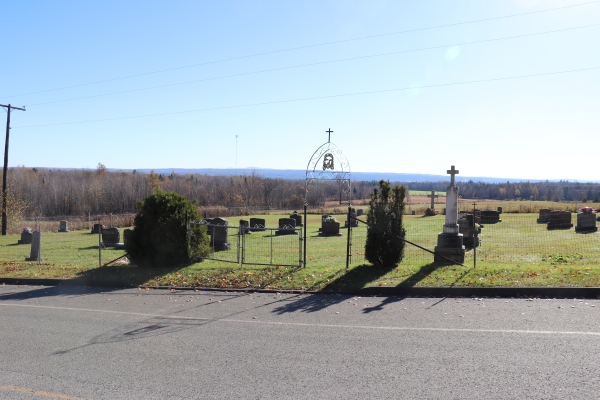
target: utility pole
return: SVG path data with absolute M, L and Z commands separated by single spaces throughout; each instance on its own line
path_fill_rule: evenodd
M 3 107 L 7 109 L 7 117 L 6 132 L 5 147 L 4 156 L 3 175 L 2 198 L 2 234 L 4 237 L 7 233 L 7 180 L 8 158 L 9 143 L 10 121 L 10 117 L 11 109 L 26 111 L 25 107 L 21 108 L 12 106 L 10 104 L 6 105 L 0 104 L 0 107 Z

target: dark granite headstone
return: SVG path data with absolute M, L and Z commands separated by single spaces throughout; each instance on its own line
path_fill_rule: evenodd
M 296 226 L 296 220 L 292 218 L 280 218 L 279 221 L 278 225 L 278 229 L 275 231 L 275 235 L 279 236 L 282 235 L 298 234 L 298 233 L 295 228 Z
M 596 222 L 596 214 L 591 212 L 582 212 L 577 214 L 577 224 L 575 228 L 575 232 L 594 232 L 599 231 Z
M 549 222 L 550 214 L 553 210 L 551 209 L 540 209 L 539 212 L 539 216 L 537 220 L 538 223 L 547 223 Z
M 25 259 L 25 261 L 42 261 L 40 260 L 41 248 L 41 232 L 37 231 L 36 230 L 33 234 L 32 240 L 31 244 L 30 257 Z
M 104 228 L 102 231 L 102 241 L 105 245 L 110 244 L 116 243 L 120 243 L 120 232 L 118 228 Z
M 101 224 L 93 224 L 92 231 L 91 229 L 91 234 L 99 234 L 101 231 L 103 227 L 103 225 Z
M 289 217 L 295 220 L 296 222 L 296 227 L 300 227 L 304 226 L 302 222 L 302 216 L 296 211 L 294 211 Z
M 242 234 L 250 234 L 252 233 L 249 228 L 250 225 L 248 220 L 241 219 L 239 222 L 239 233 Z
M 459 218 L 465 215 L 475 215 L 475 223 L 480 224 L 482 223 L 482 211 L 476 209 L 473 213 L 473 210 L 461 211 L 459 213 Z
M 500 215 L 501 214 L 497 211 L 493 210 L 485 210 L 481 211 L 481 223 L 484 224 L 494 224 L 500 222 L 501 222 Z
M 358 222 L 355 218 L 357 217 L 356 212 L 357 211 L 353 208 L 350 209 L 350 214 L 351 218 L 350 219 L 351 227 L 358 227 Z M 349 221 L 345 221 L 345 228 L 349 227 L 348 226 Z
M 320 231 L 319 236 L 341 236 L 340 229 L 340 223 L 333 220 L 333 217 L 330 215 L 324 215 L 322 218 L 322 222 Z
M 480 224 L 473 224 L 473 214 L 460 214 L 458 221 L 459 229 L 459 233 L 463 235 L 463 243 L 466 247 L 473 248 L 475 243 L 476 246 L 479 246 L 480 242 L 478 236 L 481 230 Z M 474 235 L 475 232 L 477 235 Z
M 211 244 L 215 251 L 231 250 L 231 246 L 228 240 L 228 220 L 218 217 L 212 219 L 211 223 L 212 227 L 212 231 Z
M 250 231 L 265 231 L 266 225 L 266 220 L 261 218 L 250 218 Z
M 61 220 L 58 232 L 69 232 L 68 225 L 68 221 L 64 220 Z
M 549 220 L 547 224 L 547 229 L 551 230 L 554 229 L 570 229 L 573 225 L 571 220 L 572 216 L 570 211 L 551 211 L 550 213 Z
M 133 235 L 133 230 L 131 229 L 124 229 L 123 233 L 124 243 L 124 244 L 128 244 L 130 240 L 132 233 Z
M 33 239 L 33 234 L 30 228 L 24 228 L 21 234 L 21 238 L 22 239 L 18 240 L 18 244 L 31 244 Z

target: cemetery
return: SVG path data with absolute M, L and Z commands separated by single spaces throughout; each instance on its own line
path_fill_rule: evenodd
M 125 265 L 109 266 L 98 269 L 98 236 L 85 231 L 74 231 L 66 233 L 48 232 L 41 236 L 41 263 L 24 261 L 31 256 L 30 244 L 13 246 L 22 235 L 0 237 L 4 261 L 20 265 L 17 271 L 12 264 L 0 264 L 0 274 L 4 276 L 72 278 L 90 276 L 108 280 L 124 275 L 126 279 L 136 283 L 188 285 L 199 282 L 208 287 L 216 285 L 215 270 L 231 287 L 249 285 L 269 285 L 282 288 L 321 288 L 345 274 L 345 252 L 347 241 L 344 228 L 339 229 L 344 236 L 319 236 L 323 218 L 321 214 L 308 214 L 307 226 L 309 238 L 307 268 L 283 267 L 279 268 L 244 264 L 241 271 L 237 265 L 213 260 L 206 260 L 181 269 L 178 276 L 168 271 L 145 271 Z M 424 285 L 499 285 L 504 286 L 569 285 L 600 286 L 600 256 L 597 252 L 599 233 L 577 234 L 574 229 L 548 230 L 545 225 L 537 223 L 538 213 L 517 214 L 503 214 L 503 223 L 482 229 L 479 238 L 483 239 L 477 250 L 477 269 L 449 265 L 427 272 L 417 284 Z M 420 270 L 432 264 L 433 256 L 411 246 L 406 246 L 404 259 L 398 268 L 365 285 L 397 285 L 419 274 Z M 439 243 L 438 237 L 445 223 L 445 216 L 441 215 L 424 219 L 420 216 L 405 215 L 406 239 L 433 250 Z M 354 228 L 351 269 L 364 265 L 364 225 Z M 469 235 L 462 228 L 462 217 L 457 220 L 465 248 L 464 263 L 467 267 L 473 263 L 473 251 L 470 244 L 463 240 Z M 272 237 L 277 259 L 289 259 L 289 249 L 278 246 L 288 235 Z M 279 220 L 290 214 L 274 214 L 255 218 L 264 219 L 266 227 L 278 228 Z M 104 261 L 112 260 L 125 254 L 123 249 L 107 248 L 102 250 Z M 271 241 L 270 230 L 261 234 L 247 235 L 252 244 Z M 236 243 L 230 232 L 228 240 L 231 252 L 235 251 Z M 345 214 L 332 215 L 338 220 L 346 219 Z
M 318 185 L 333 185 L 337 190 L 335 207 L 320 206 L 297 211 L 301 203 L 286 209 L 276 210 L 269 206 L 267 215 L 250 214 L 247 208 L 232 207 L 190 208 L 191 213 L 205 217 L 189 222 L 185 230 L 188 245 L 191 226 L 205 225 L 194 232 L 204 232 L 208 253 L 174 269 L 157 265 L 152 270 L 128 261 L 125 245 L 135 243 L 139 237 L 132 228 L 133 216 L 113 219 L 112 214 L 87 218 L 87 230 L 85 218 L 69 216 L 32 224 L 38 230 L 25 226 L 18 235 L 0 237 L 3 258 L 0 264 L 0 277 L 54 277 L 69 279 L 119 280 L 139 285 L 154 285 L 235 288 L 265 288 L 309 290 L 358 288 L 368 286 L 420 285 L 427 286 L 600 286 L 600 255 L 598 251 L 597 215 L 591 207 L 579 208 L 548 201 L 500 201 L 464 198 L 472 188 L 462 188 L 458 169 L 453 164 L 448 171 L 447 187 L 422 192 L 423 204 L 394 205 L 400 212 L 403 230 L 398 230 L 406 240 L 402 257 L 396 266 L 386 261 L 366 262 L 366 240 L 375 234 L 363 223 L 375 215 L 364 197 L 353 201 L 350 165 L 339 148 L 328 140 L 315 151 L 306 168 L 305 195 L 307 203 L 324 190 Z M 382 221 L 396 220 L 397 213 L 385 217 L 391 208 L 379 208 L 387 211 L 378 217 Z M 576 215 L 576 225 L 573 229 L 572 215 Z M 240 213 L 236 215 L 227 214 L 224 210 Z

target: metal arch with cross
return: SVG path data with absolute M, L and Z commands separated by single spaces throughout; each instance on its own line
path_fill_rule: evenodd
M 451 186 L 454 186 L 455 184 L 455 175 L 457 175 L 459 174 L 459 170 L 456 170 L 454 165 L 452 165 L 450 170 L 447 170 L 447 174 L 450 174 L 451 176 Z
M 346 265 L 349 265 L 350 250 L 351 244 L 351 223 L 350 215 L 352 198 L 350 165 L 345 155 L 335 144 L 331 142 L 331 134 L 334 131 L 329 128 L 326 132 L 328 136 L 327 142 L 323 144 L 314 152 L 309 161 L 306 170 L 304 216 L 304 220 L 307 221 L 307 216 L 308 198 L 312 183 L 315 181 L 325 181 L 334 182 L 339 185 L 340 195 L 340 205 L 344 192 L 347 196 L 348 206 L 348 230 L 346 260 Z M 303 264 L 306 268 L 307 252 L 307 229 L 305 225 L 303 232 L 304 251 L 303 254 Z
M 433 210 L 435 207 L 435 199 L 439 197 L 439 195 L 435 194 L 435 192 L 436 191 L 432 190 L 430 195 L 427 195 L 428 198 L 431 198 L 431 209 Z

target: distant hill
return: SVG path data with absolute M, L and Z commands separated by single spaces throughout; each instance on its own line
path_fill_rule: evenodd
M 222 176 L 245 175 L 249 175 L 253 173 L 268 178 L 299 179 L 305 179 L 306 175 L 305 170 L 288 170 L 257 168 L 222 169 L 202 168 L 204 169 L 158 168 L 153 170 L 157 174 L 169 175 L 173 172 L 183 175 L 188 174 L 200 174 Z M 401 173 L 381 172 L 352 172 L 352 179 L 358 181 L 371 181 L 388 180 L 391 182 L 428 182 L 449 181 L 449 175 L 440 175 Z M 511 178 L 497 178 L 485 177 L 463 176 L 458 175 L 456 178 L 457 182 L 469 181 L 489 183 L 518 182 L 524 182 L 528 181 L 533 182 L 541 180 L 535 180 Z M 150 173 L 152 169 L 137 169 L 137 172 L 146 173 Z M 112 171 L 127 171 L 131 172 L 133 170 L 112 169 L 108 169 Z

